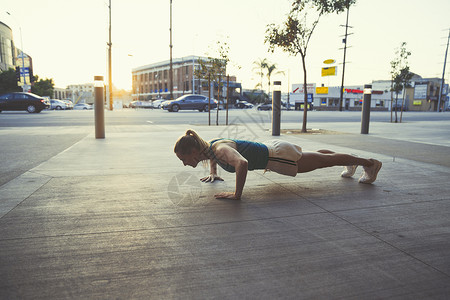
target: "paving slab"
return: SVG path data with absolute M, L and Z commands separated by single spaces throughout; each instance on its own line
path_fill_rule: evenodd
M 234 189 L 234 175 L 220 171 L 225 181 L 208 184 L 201 183 L 198 179 L 208 173 L 208 169 L 184 167 L 173 153 L 173 143 L 189 126 L 155 126 L 117 126 L 109 129 L 106 140 L 96 140 L 92 134 L 0 188 L 0 299 L 43 299 L 158 299 L 165 298 L 202 299 L 209 298 L 312 299 L 446 299 L 450 293 L 450 257 L 448 253 L 450 237 L 450 188 L 442 183 L 449 179 L 450 168 L 445 165 L 422 161 L 413 156 L 394 159 L 389 153 L 383 154 L 380 143 L 375 151 L 364 148 L 370 137 L 361 137 L 359 147 L 350 148 L 338 143 L 336 136 L 319 140 L 295 135 L 284 135 L 279 138 L 300 144 L 307 150 L 328 149 L 379 158 L 384 164 L 378 180 L 372 185 L 358 184 L 357 177 L 350 179 L 340 177 L 341 168 L 330 168 L 299 175 L 294 178 L 259 171 L 249 172 L 242 201 L 213 199 L 216 192 Z M 224 127 L 193 126 L 206 139 L 231 133 Z M 265 128 L 246 132 L 264 140 L 273 138 Z M 406 147 L 408 143 L 394 145 L 386 143 L 386 147 Z M 357 136 L 352 141 L 357 146 Z

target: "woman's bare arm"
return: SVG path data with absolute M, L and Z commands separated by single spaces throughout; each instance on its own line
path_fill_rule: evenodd
M 211 183 L 217 180 L 223 181 L 223 179 L 221 177 L 217 176 L 217 164 L 215 160 L 214 159 L 210 159 L 210 175 L 202 178 L 200 180 L 203 182 L 211 182 Z
M 217 158 L 221 161 L 225 162 L 234 167 L 236 172 L 236 185 L 234 194 L 230 192 L 226 192 L 220 193 L 215 195 L 216 198 L 221 198 L 234 199 L 238 200 L 241 198 L 246 179 L 247 174 L 248 170 L 248 161 L 235 149 L 228 144 L 219 144 L 215 150 L 215 154 Z

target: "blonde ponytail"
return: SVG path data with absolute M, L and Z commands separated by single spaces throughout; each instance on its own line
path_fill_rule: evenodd
M 208 148 L 209 147 L 209 143 L 207 142 L 198 135 L 194 130 L 188 129 L 185 134 L 185 135 L 179 138 L 176 143 L 174 148 L 174 152 L 176 153 L 185 154 L 189 154 L 194 148 L 201 152 Z

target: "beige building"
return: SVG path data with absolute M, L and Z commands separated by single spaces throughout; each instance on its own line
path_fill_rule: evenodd
M 405 94 L 405 100 L 404 104 L 408 110 L 413 111 L 437 111 L 438 109 L 439 95 L 442 94 L 441 103 L 440 102 L 441 108 L 447 106 L 446 102 L 448 90 L 448 84 L 444 84 L 443 91 L 440 91 L 442 79 L 438 78 L 424 78 L 417 81 L 412 82 L 412 87 L 406 89 Z
M 160 62 L 135 68 L 132 71 L 132 93 L 133 99 L 145 100 L 166 99 L 170 99 L 170 81 L 169 77 L 170 69 L 170 60 Z M 208 96 L 209 89 L 207 80 L 201 79 L 195 76 L 194 71 L 200 68 L 200 60 L 207 61 L 209 58 L 196 56 L 189 56 L 187 57 L 177 58 L 172 60 L 173 76 L 173 98 L 175 99 L 185 94 L 201 94 Z M 241 87 L 240 83 L 236 83 L 236 76 L 230 76 L 230 87 L 234 98 L 241 94 Z M 217 98 L 217 84 L 212 97 Z M 226 81 L 225 75 L 223 81 Z

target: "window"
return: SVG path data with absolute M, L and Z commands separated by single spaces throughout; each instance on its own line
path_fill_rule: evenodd
M 18 99 L 27 99 L 32 97 L 27 96 L 29 95 L 23 94 L 15 94 L 15 97 L 13 98 Z
M 332 98 L 330 99 L 329 100 L 329 106 L 339 106 L 339 103 L 340 99 L 336 98 Z

